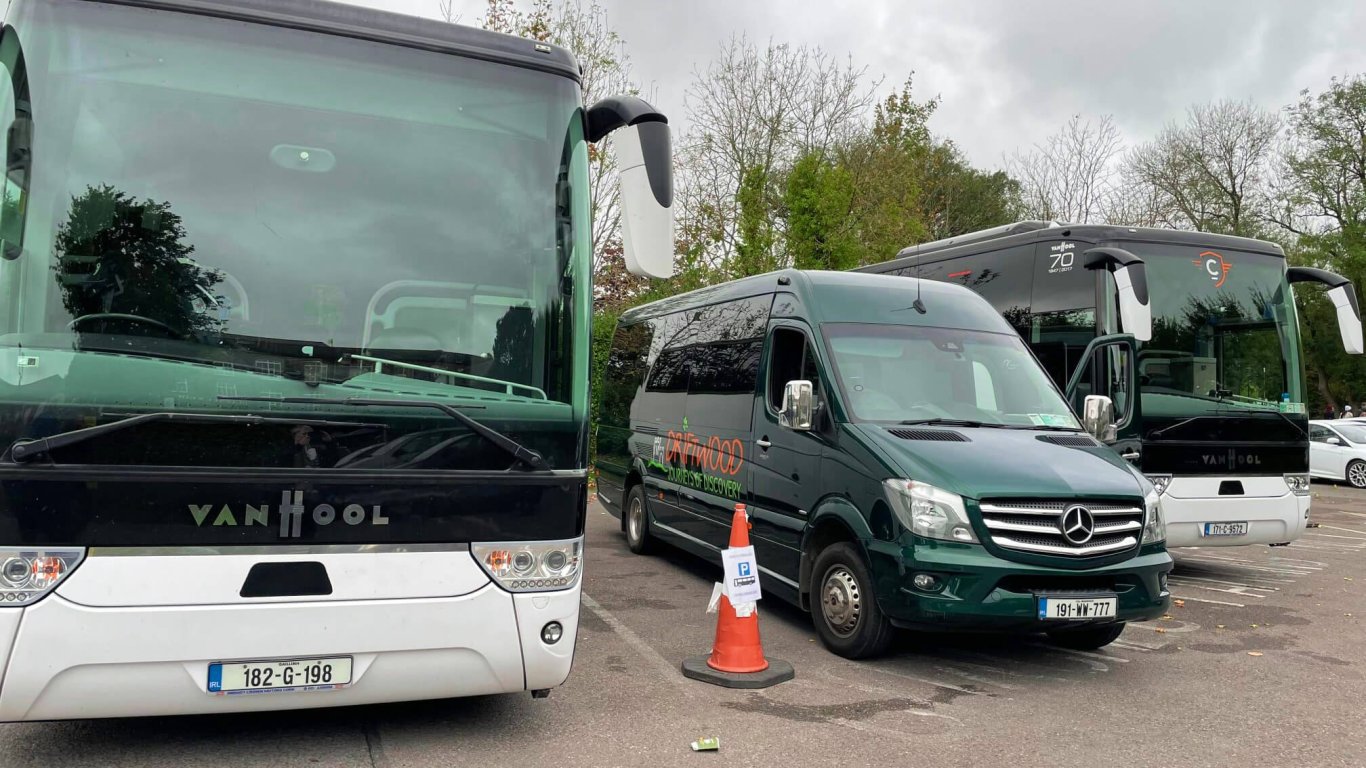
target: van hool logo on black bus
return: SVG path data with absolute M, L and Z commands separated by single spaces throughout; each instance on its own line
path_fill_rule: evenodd
M 339 519 L 347 525 L 359 525 L 368 521 L 369 525 L 389 525 L 389 519 L 381 513 L 381 505 L 375 505 L 367 509 L 359 504 L 348 504 L 341 507 L 340 511 L 332 504 L 318 504 L 308 511 L 303 503 L 303 491 L 282 491 L 281 504 L 275 509 L 280 538 L 300 538 L 302 521 L 306 512 L 310 514 L 312 522 L 318 526 L 331 525 Z M 268 505 L 245 505 L 237 511 L 225 503 L 218 511 L 210 526 L 269 526 L 272 508 Z M 214 509 L 212 504 L 192 505 L 188 508 L 198 527 L 205 525 Z
M 1210 466 L 1232 468 L 1239 467 L 1258 466 L 1262 464 L 1261 456 L 1255 453 L 1243 452 L 1230 448 L 1226 452 L 1202 454 L 1201 458 L 1205 466 Z

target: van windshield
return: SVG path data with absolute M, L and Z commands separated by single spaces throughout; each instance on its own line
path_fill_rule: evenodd
M 941 418 L 969 420 L 1009 426 L 1079 428 L 1078 423 L 1056 388 L 1017 335 L 958 329 L 892 325 L 850 324 L 828 324 L 821 326 L 835 369 L 834 374 L 850 417 L 856 421 L 895 422 Z

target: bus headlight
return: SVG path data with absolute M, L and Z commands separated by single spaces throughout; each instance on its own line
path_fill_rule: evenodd
M 923 483 L 901 479 L 889 479 L 884 481 L 884 491 L 890 505 L 899 522 L 907 529 L 920 536 L 940 540 L 975 543 L 977 538 L 971 527 L 962 497 L 957 494 Z
M 1307 474 L 1287 474 L 1283 476 L 1286 484 L 1294 495 L 1302 496 L 1306 496 L 1310 494 L 1310 476 Z
M 487 573 L 504 589 L 514 592 L 536 592 L 568 589 L 576 585 L 580 577 L 582 554 L 582 537 L 566 541 L 477 543 L 471 545 L 471 553 Z
M 1144 476 L 1152 485 L 1159 496 L 1165 493 L 1172 480 L 1172 476 L 1168 474 L 1150 474 Z
M 27 605 L 36 602 L 49 593 L 74 570 L 84 558 L 85 550 L 80 548 L 25 549 L 17 548 L 0 548 L 0 607 L 11 605 Z
M 1161 507 L 1160 496 L 1154 488 L 1145 496 L 1145 523 L 1142 536 L 1141 544 L 1147 544 L 1165 541 L 1166 532 L 1165 521 Z

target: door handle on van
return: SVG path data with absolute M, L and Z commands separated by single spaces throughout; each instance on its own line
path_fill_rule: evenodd
M 765 437 L 756 441 L 756 446 L 762 449 L 766 450 L 773 444 Z
M 1140 457 L 1140 452 L 1136 450 L 1130 450 L 1120 454 L 1123 459 L 1130 461 L 1137 461 Z

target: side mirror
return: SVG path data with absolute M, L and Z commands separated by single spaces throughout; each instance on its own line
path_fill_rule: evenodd
M 786 383 L 781 408 L 779 412 L 779 421 L 782 426 L 797 431 L 811 431 L 813 424 L 814 402 L 814 391 L 812 382 L 805 380 L 794 380 Z
M 1083 428 L 1094 437 L 1104 442 L 1114 441 L 1114 406 L 1111 398 L 1101 395 L 1090 395 L 1085 398 L 1083 408 Z
M 1149 341 L 1152 337 L 1151 305 L 1146 277 L 1146 264 L 1141 258 L 1125 250 L 1111 247 L 1091 248 L 1083 253 L 1085 268 L 1094 270 L 1113 267 L 1117 296 L 1117 304 L 1124 333 L 1131 335 L 1139 341 Z
M 611 149 L 617 164 L 624 256 L 628 272 L 657 279 L 672 277 L 674 269 L 674 248 L 673 181 L 670 130 L 665 116 L 638 97 L 620 96 L 603 99 L 587 111 L 587 140 L 594 143 L 611 134 Z
M 1342 446 L 1342 442 L 1338 437 L 1334 436 L 1329 436 L 1325 442 L 1330 445 L 1338 446 Z
M 1350 281 L 1340 275 L 1325 270 L 1309 267 L 1290 267 L 1286 273 L 1287 282 L 1291 284 L 1299 282 L 1315 282 L 1330 286 L 1326 294 L 1335 307 L 1340 334 L 1344 349 L 1348 354 L 1357 355 L 1366 351 L 1366 345 L 1363 341 L 1363 332 L 1360 310 L 1353 285 Z

